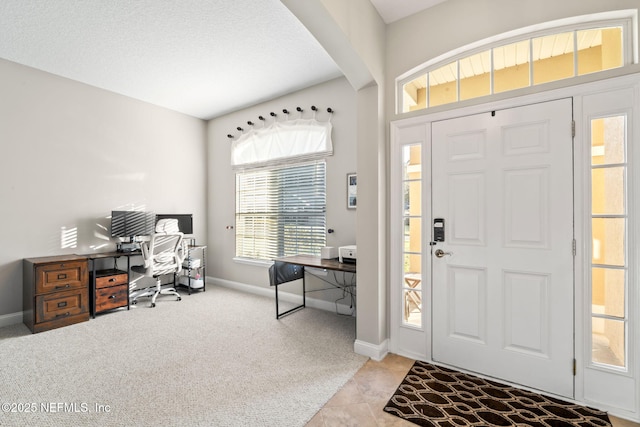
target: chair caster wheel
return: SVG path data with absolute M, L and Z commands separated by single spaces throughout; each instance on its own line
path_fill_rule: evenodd
M 132 305 L 136 305 L 137 304 L 137 300 L 136 302 L 135 300 L 131 302 Z
M 177 297 L 177 301 L 181 301 L 181 297 Z
M 152 308 L 156 306 L 156 304 L 155 303 L 151 303 L 151 306 Z

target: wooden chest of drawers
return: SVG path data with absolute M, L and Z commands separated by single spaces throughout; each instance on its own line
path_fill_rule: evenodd
M 109 269 L 105 270 L 99 270 L 95 272 L 95 293 L 92 297 L 95 302 L 95 314 L 116 308 L 123 307 L 128 307 L 129 299 L 129 282 L 127 272 L 115 269 Z
M 23 322 L 35 333 L 89 320 L 89 308 L 88 263 L 86 257 L 72 255 L 45 257 L 24 259 L 23 264 Z

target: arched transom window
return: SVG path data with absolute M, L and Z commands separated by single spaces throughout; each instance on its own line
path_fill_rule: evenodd
M 637 15 L 634 11 L 615 19 L 602 20 L 602 16 L 591 17 L 587 22 L 584 17 L 576 18 L 574 24 L 568 26 L 566 20 L 547 24 L 545 29 L 521 29 L 516 37 L 511 33 L 496 37 L 485 43 L 479 42 L 466 49 L 460 49 L 453 53 L 442 56 L 397 79 L 399 112 L 403 113 L 509 91 L 621 67 L 638 61 L 634 54 L 633 25 Z

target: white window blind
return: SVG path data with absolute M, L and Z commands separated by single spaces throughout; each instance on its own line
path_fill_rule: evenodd
M 278 257 L 299 254 L 320 254 L 320 249 L 326 245 L 326 165 L 324 161 L 305 164 L 240 172 L 236 176 L 236 257 L 264 260 L 271 260 Z

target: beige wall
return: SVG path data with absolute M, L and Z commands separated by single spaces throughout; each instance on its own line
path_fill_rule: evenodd
M 0 160 L 0 235 L 3 241 L 0 257 L 0 323 L 15 323 L 15 319 L 2 321 L 22 311 L 22 258 L 59 254 L 80 253 L 116 248 L 108 235 L 110 211 L 118 209 L 141 208 L 164 213 L 194 213 L 196 238 L 203 240 L 206 235 L 205 202 L 205 125 L 203 121 L 86 85 L 0 59 L 0 142 L 2 149 Z M 61 242 L 64 230 L 72 234 L 77 231 L 77 243 L 68 247 Z
M 551 0 L 522 1 L 504 0 L 448 0 L 422 12 L 387 25 L 386 60 L 386 68 L 387 108 L 387 116 L 392 120 L 401 117 L 395 114 L 395 78 L 439 56 L 477 41 L 529 26 L 555 20 L 602 12 L 629 9 L 638 9 L 638 0 L 570 0 L 559 2 Z
M 209 275 L 264 286 L 263 269 L 242 268 L 228 261 L 232 236 L 223 227 L 233 223 L 233 183 L 221 165 L 228 162 L 227 132 L 279 104 L 276 100 L 211 121 L 205 137 L 201 121 L 3 61 L 0 65 L 2 122 L 0 140 L 12 150 L 2 158 L 2 177 L 7 186 L 0 187 L 4 217 L 27 225 L 22 230 L 0 229 L 14 247 L 4 250 L 0 263 L 0 315 L 20 309 L 21 296 L 15 288 L 22 278 L 16 261 L 26 256 L 58 253 L 60 227 L 79 225 L 80 247 L 65 252 L 84 251 L 103 241 L 94 234 L 97 222 L 102 225 L 111 209 L 128 205 L 144 205 L 157 210 L 194 211 L 198 233 L 206 229 L 198 214 L 205 215 L 205 196 L 211 221 L 208 236 L 211 251 Z M 385 26 L 367 0 L 345 2 L 337 0 L 282 0 L 323 45 L 344 73 L 351 87 L 328 91 L 310 88 L 282 99 L 288 103 L 329 104 L 336 109 L 334 124 L 340 115 L 350 115 L 353 127 L 349 131 L 357 148 L 350 162 L 356 160 L 359 184 L 357 220 L 345 215 L 344 224 L 355 224 L 360 261 L 359 286 L 364 286 L 359 298 L 358 338 L 378 345 L 388 336 L 386 312 L 387 278 L 387 195 L 388 119 L 395 119 L 395 78 L 430 59 L 470 43 L 511 30 L 556 19 L 610 10 L 637 8 L 637 0 L 571 0 L 565 1 L 449 0 L 426 11 Z M 155 184 L 168 181 L 167 169 L 157 166 L 166 162 L 182 164 L 171 185 L 171 198 Z M 73 191 L 72 210 L 58 203 L 55 195 L 60 187 Z M 336 174 L 336 182 L 344 181 L 343 171 L 354 172 L 353 163 Z M 47 206 L 47 216 L 36 203 L 44 198 Z M 47 180 L 37 178 L 36 170 L 48 172 Z M 75 167 L 59 169 L 70 158 Z M 335 242 L 353 242 L 335 235 Z M 136 159 L 152 157 L 145 165 Z M 170 151 L 177 141 L 182 150 Z M 7 207 L 17 208 L 19 213 L 10 213 Z M 337 206 L 345 206 L 339 195 Z M 208 154 L 202 141 L 208 140 Z M 335 21 L 327 26 L 327 16 Z M 217 256 L 227 260 L 216 262 Z
M 357 53 L 375 81 L 382 82 L 384 77 L 384 52 L 382 48 L 385 42 L 385 26 L 375 9 L 368 0 L 321 0 L 322 3 L 335 21 L 336 21 L 354 49 Z
M 393 101 L 395 94 L 395 79 L 404 74 L 439 56 L 481 40 L 526 27 L 555 20 L 596 13 L 627 9 L 637 10 L 639 6 L 637 0 L 613 0 L 609 1 L 589 0 L 571 0 L 560 2 L 549 0 L 524 1 L 502 0 L 449 0 L 425 11 L 391 24 L 387 28 L 386 63 L 386 77 L 387 99 Z M 608 330 L 607 335 L 615 352 L 622 355 L 624 347 L 621 335 Z M 604 289 L 598 288 L 595 297 L 596 303 L 606 300 L 612 303 L 620 301 L 620 295 L 614 295 L 615 291 L 611 290 L 605 295 Z M 387 116 L 391 121 L 405 116 L 396 114 L 396 104 L 391 101 L 387 102 Z M 557 64 L 550 64 L 554 61 L 564 61 L 571 65 L 569 56 L 545 61 L 550 65 L 545 71 L 552 73 L 558 71 Z M 453 88 L 442 85 L 441 92 L 435 94 L 437 99 L 445 99 Z M 602 63 L 606 68 L 620 52 L 613 52 L 613 59 L 606 57 L 602 59 Z M 597 60 L 601 61 L 601 53 L 593 51 L 589 52 L 581 52 L 582 59 L 586 59 L 586 55 L 596 54 Z M 604 38 L 605 44 L 611 34 L 606 34 Z M 539 89 L 534 87 L 527 92 L 531 93 Z M 591 71 L 582 67 L 580 73 Z M 455 104 L 444 108 L 455 109 Z M 415 111 L 411 115 L 418 115 L 422 113 Z M 486 98 L 477 102 L 488 102 Z M 637 65 L 629 68 L 638 70 Z M 636 47 L 640 41 L 635 40 Z M 503 93 L 502 97 L 511 95 Z M 621 74 L 629 71 L 621 70 Z
M 508 31 L 557 19 L 610 10 L 637 8 L 637 0 L 571 0 L 564 2 L 548 0 L 533 1 L 493 0 L 449 0 L 425 11 L 386 26 L 371 13 L 371 4 L 367 1 L 311 0 L 303 2 L 292 0 L 281 0 L 313 34 L 336 62 L 358 94 L 358 163 L 359 185 L 357 227 L 357 241 L 359 248 L 358 338 L 374 345 L 381 344 L 388 336 L 388 316 L 386 304 L 388 281 L 387 275 L 388 205 L 387 169 L 388 165 L 388 120 L 399 118 L 395 113 L 395 78 L 433 58 L 476 41 Z M 375 181 L 378 188 L 363 189 L 362 185 L 372 185 Z M 385 65 L 380 68 L 380 59 Z
M 368 0 L 355 0 L 347 2 L 336 0 L 281 0 L 311 32 L 329 53 L 357 93 L 357 138 L 358 204 L 356 226 L 356 239 L 358 247 L 358 281 L 357 300 L 358 308 L 356 349 L 375 358 L 384 351 L 385 341 L 388 336 L 387 299 L 388 290 L 386 268 L 387 259 L 386 244 L 387 237 L 386 220 L 386 155 L 384 67 L 386 26 Z
M 284 119 L 283 108 L 292 111 L 290 118 L 297 117 L 296 106 L 306 110 L 303 117 L 311 118 L 311 105 L 318 107 L 317 119 L 323 121 L 330 117 L 325 108 L 330 107 L 335 111 L 331 118 L 334 155 L 327 159 L 327 227 L 336 231 L 327 235 L 327 246 L 353 245 L 356 241 L 356 210 L 347 209 L 346 196 L 346 175 L 356 171 L 356 94 L 345 78 L 338 78 L 291 94 L 213 119 L 208 124 L 208 157 L 209 171 L 208 182 L 209 241 L 207 275 L 221 280 L 269 288 L 267 266 L 255 266 L 239 263 L 233 260 L 235 256 L 235 231 L 226 227 L 235 225 L 235 174 L 230 165 L 230 153 L 231 141 L 226 134 L 241 135 L 236 129 L 238 126 L 248 129 L 247 120 L 261 125 L 258 116 L 270 117 L 269 112 L 276 112 L 280 120 Z M 315 293 L 310 297 L 335 300 L 335 292 L 324 295 Z

